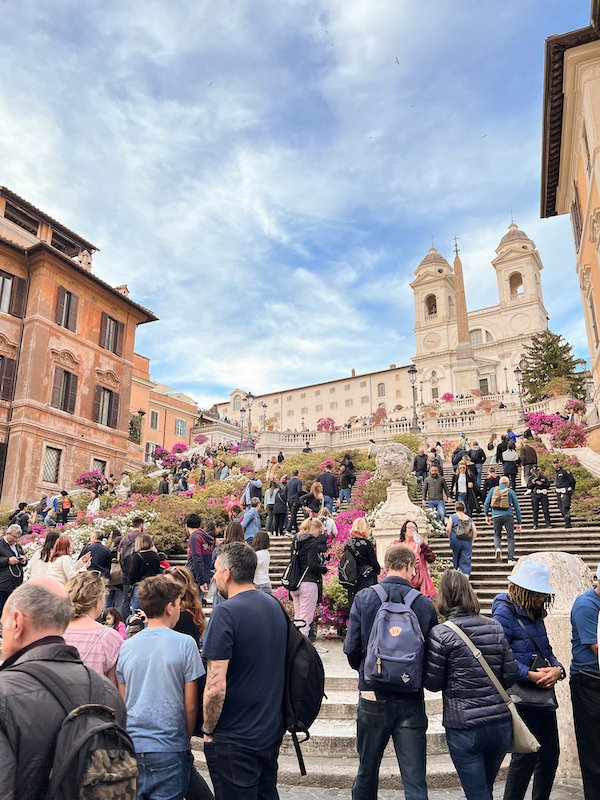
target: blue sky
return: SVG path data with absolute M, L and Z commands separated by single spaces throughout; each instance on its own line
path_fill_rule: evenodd
M 187 392 L 206 405 L 224 398 L 237 385 L 257 393 L 334 378 L 408 362 L 413 352 L 413 300 L 408 281 L 432 242 L 450 260 L 454 235 L 459 237 L 470 309 L 497 302 L 495 274 L 489 262 L 511 216 L 535 240 L 545 266 L 541 277 L 552 330 L 562 333 L 587 358 L 569 219 L 539 220 L 539 181 L 544 39 L 588 24 L 589 0 L 429 0 L 222 0 L 218 2 L 179 0 L 63 0 L 59 3 L 0 0 L 3 24 L 0 40 L 0 181 L 101 247 L 93 269 L 112 284 L 127 282 L 135 300 L 152 309 L 162 320 L 139 328 L 136 350 L 151 357 L 152 378 Z

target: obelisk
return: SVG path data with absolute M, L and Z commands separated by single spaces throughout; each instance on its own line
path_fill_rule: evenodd
M 468 394 L 474 389 L 479 389 L 479 377 L 477 365 L 474 358 L 472 345 L 470 341 L 465 290 L 462 264 L 460 260 L 456 237 L 455 240 L 454 277 L 457 328 L 457 337 L 456 360 L 453 371 L 455 394 Z

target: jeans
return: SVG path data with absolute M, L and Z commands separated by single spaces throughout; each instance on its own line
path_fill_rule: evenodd
M 331 514 L 333 511 L 333 499 L 331 496 L 325 495 L 324 498 L 324 505 L 329 511 Z
M 275 518 L 273 508 L 274 510 L 274 504 L 272 504 L 267 506 L 267 510 L 266 529 L 267 533 L 271 533 L 274 531 L 275 523 Z
M 285 512 L 274 514 L 274 526 L 273 531 L 275 535 L 283 535 L 285 524 L 287 514 Z
M 476 464 L 477 486 L 479 488 L 481 488 L 482 468 L 484 466 L 480 463 Z
M 512 721 L 508 720 L 464 728 L 446 728 L 446 738 L 450 755 L 462 785 L 467 800 L 492 800 L 493 784 L 512 739 Z
M 471 540 L 458 539 L 454 533 L 450 534 L 450 542 L 453 558 L 453 566 L 455 570 L 459 570 L 467 576 L 471 574 L 471 568 L 472 550 L 473 544 Z
M 507 776 L 507 780 L 504 793 L 504 800 L 523 800 L 532 776 L 534 775 L 532 800 L 549 800 L 559 757 L 559 744 L 556 714 L 554 710 L 540 710 L 533 707 L 526 707 L 520 704 L 516 708 L 525 723 L 541 745 L 541 749 L 537 753 L 519 754 L 513 754 Z
M 113 586 L 109 586 L 107 592 L 105 604 L 105 609 L 113 607 L 118 610 L 121 608 L 123 601 L 123 589 L 119 587 Z
M 350 505 L 351 497 L 351 490 L 348 486 L 348 488 L 344 488 L 340 489 L 339 502 L 341 505 L 345 501 Z
M 132 613 L 136 613 L 140 607 L 138 596 L 138 585 L 135 585 L 132 592 L 131 596 L 131 600 L 130 604 Z
M 216 800 L 280 800 L 277 788 L 277 774 L 280 743 L 267 748 L 255 749 L 232 742 L 213 741 L 204 743 L 204 751 L 215 793 Z
M 600 676 L 594 676 L 579 672 L 571 677 L 570 684 L 573 712 L 573 717 L 579 758 L 582 774 L 585 800 L 600 800 L 600 698 Z
M 425 713 L 423 695 L 413 698 L 370 700 L 360 697 L 357 712 L 357 748 L 359 756 L 359 764 L 358 773 L 352 787 L 352 800 L 376 800 L 378 791 L 379 773 L 381 761 L 386 747 L 391 736 L 393 742 L 403 783 L 405 800 L 428 800 L 426 780 L 426 739 L 427 719 Z
M 437 511 L 437 515 L 440 521 L 443 522 L 445 518 L 445 504 L 443 500 L 429 500 L 427 503 L 428 508 L 432 508 Z
M 421 483 L 427 476 L 428 475 L 427 470 L 419 470 L 415 472 L 415 473 L 417 480 L 418 483 Z
M 504 527 L 506 532 L 508 555 L 508 560 L 514 560 L 515 551 L 514 532 L 514 517 L 511 509 L 506 513 L 492 515 L 492 520 L 494 532 L 494 547 L 496 550 L 501 549 L 502 539 L 502 531 Z
M 136 758 L 138 767 L 137 800 L 183 800 L 184 794 L 188 788 L 190 772 L 192 764 L 192 756 L 189 752 L 161 752 L 137 753 Z

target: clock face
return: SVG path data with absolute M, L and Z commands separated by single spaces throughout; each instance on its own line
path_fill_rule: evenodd
M 439 346 L 441 342 L 441 336 L 437 333 L 430 333 L 425 336 L 424 341 L 424 345 L 427 350 L 432 350 Z
M 512 331 L 521 333 L 527 331 L 530 326 L 530 319 L 526 314 L 522 313 L 518 313 L 513 315 L 510 321 L 510 326 Z

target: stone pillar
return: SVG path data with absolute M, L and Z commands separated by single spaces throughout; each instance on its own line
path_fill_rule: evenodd
M 557 714 L 561 750 L 557 776 L 565 778 L 580 778 L 580 770 L 573 723 L 573 718 L 568 677 L 571 660 L 571 634 L 570 613 L 574 600 L 593 585 L 592 574 L 584 562 L 577 556 L 562 552 L 549 551 L 534 553 L 520 559 L 514 569 L 516 573 L 524 560 L 532 560 L 542 563 L 550 569 L 551 573 L 550 581 L 555 590 L 554 603 L 545 621 L 547 631 L 554 653 L 567 672 L 567 678 L 557 683 L 555 688 L 559 706 Z
M 413 520 L 424 534 L 428 534 L 428 522 L 421 506 L 415 505 L 409 498 L 407 488 L 403 481 L 411 471 L 414 457 L 410 450 L 404 444 L 395 443 L 382 445 L 376 457 L 377 473 L 391 479 L 387 492 L 387 499 L 383 506 L 376 512 L 373 533 L 377 550 L 378 562 L 383 563 L 385 551 L 393 541 L 398 539 L 402 524 L 408 520 Z

